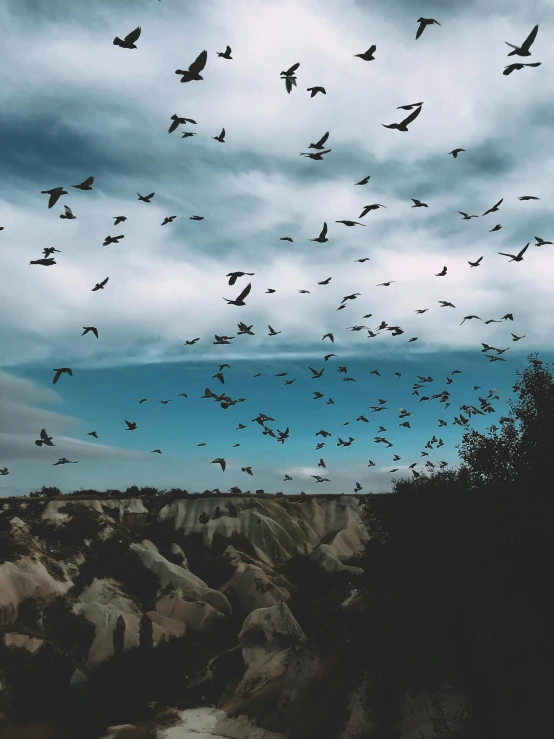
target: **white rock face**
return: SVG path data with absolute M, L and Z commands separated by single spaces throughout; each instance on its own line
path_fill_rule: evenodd
M 43 639 L 32 637 L 25 634 L 21 634 L 13 632 L 4 633 L 4 644 L 8 647 L 24 647 L 30 652 L 34 652 L 38 650 L 43 643 Z
M 231 593 L 237 598 L 243 608 L 249 613 L 257 609 L 272 606 L 281 600 L 289 600 L 291 596 L 288 591 L 274 584 L 264 570 L 256 565 L 238 561 L 235 566 L 236 568 L 231 580 L 221 587 L 221 592 L 226 594 Z
M 276 560 L 285 561 L 295 554 L 308 555 L 319 547 L 321 551 L 314 553 L 314 557 L 325 564 L 326 569 L 339 569 L 343 561 L 358 553 L 361 546 L 369 536 L 360 519 L 358 498 L 351 496 L 321 498 L 310 498 L 300 501 L 290 501 L 284 497 L 228 497 L 185 498 L 170 502 L 160 510 L 158 516 L 160 521 L 173 520 L 175 529 L 186 533 L 202 533 L 205 546 L 210 546 L 216 532 L 227 539 L 234 533 L 240 534 L 250 541 L 259 560 L 270 565 Z M 200 523 L 199 516 L 205 512 L 211 518 L 205 523 Z
M 17 610 L 21 601 L 29 597 L 44 597 L 62 595 L 71 587 L 72 583 L 56 581 L 48 572 L 42 563 L 29 557 L 22 557 L 18 562 L 5 562 L 0 565 L 0 624 L 6 624 L 13 623 L 17 617 Z

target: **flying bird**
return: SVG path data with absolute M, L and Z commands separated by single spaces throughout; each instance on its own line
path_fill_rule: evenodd
M 50 446 L 55 446 L 52 441 L 52 437 L 48 435 L 45 429 L 41 429 L 40 435 L 40 439 L 35 441 L 35 445 L 39 446 L 45 445 Z
M 280 240 L 285 241 L 287 241 L 293 243 L 293 239 L 290 237 L 281 237 Z
M 142 28 L 138 27 L 131 32 L 122 40 L 118 37 L 114 38 L 113 44 L 127 49 L 137 49 L 135 43 L 141 35 L 141 29 Z
M 185 344 L 188 345 L 193 345 L 198 341 L 200 340 L 200 337 L 198 337 L 192 340 L 189 340 L 185 341 Z
M 231 47 L 227 45 L 225 51 L 226 52 L 218 52 L 217 55 L 218 57 L 223 58 L 230 60 L 232 60 L 231 53 L 232 52 Z
M 530 48 L 534 41 L 536 37 L 538 30 L 539 26 L 535 24 L 535 26 L 520 47 L 519 47 L 508 42 L 504 42 L 514 50 L 509 52 L 508 56 L 518 55 L 519 56 L 531 56 Z
M 72 370 L 69 368 L 56 368 L 52 370 L 56 373 L 53 379 L 53 384 L 57 383 L 62 374 L 67 374 L 72 377 Z
M 483 256 L 482 256 L 475 262 L 468 261 L 468 263 L 471 267 L 475 267 L 479 266 L 481 261 L 483 258 Z
M 254 273 L 249 273 L 237 271 L 237 272 L 228 273 L 226 276 L 230 278 L 228 282 L 229 285 L 234 285 L 237 279 L 238 278 L 246 275 L 250 276 L 254 276 L 256 274 Z
M 539 246 L 553 244 L 553 242 L 547 241 L 541 238 L 541 237 L 536 236 L 534 237 L 536 240 L 536 246 Z
M 164 217 L 164 220 L 161 225 L 167 225 L 168 223 L 172 223 L 176 218 L 178 216 L 172 216 L 170 217 Z
M 225 471 L 226 467 L 226 460 L 222 458 L 217 458 L 208 464 L 220 464 L 222 471 Z
M 329 132 L 326 132 L 316 144 L 312 143 L 307 147 L 310 148 L 318 149 L 322 150 L 325 148 L 324 146 L 329 136 Z
M 225 129 L 223 128 L 221 132 L 218 136 L 212 137 L 214 139 L 221 143 L 225 143 Z
M 454 157 L 452 158 L 457 158 L 458 153 L 463 152 L 465 152 L 465 150 L 461 148 L 457 148 L 448 153 L 450 154 Z
M 139 193 L 137 193 L 139 202 L 140 201 L 150 203 L 151 199 L 155 194 L 154 192 L 153 192 L 146 196 L 139 195 L 141 194 Z
M 305 156 L 315 161 L 320 161 L 324 160 L 322 158 L 324 154 L 328 153 L 332 150 L 330 149 L 328 150 L 321 151 L 314 153 L 300 153 L 300 155 Z
M 245 306 L 244 298 L 246 298 L 250 292 L 251 288 L 251 283 L 249 283 L 235 300 L 232 300 L 224 298 L 228 304 L 232 304 L 238 306 Z
M 172 123 L 168 129 L 168 133 L 172 133 L 177 129 L 180 124 L 185 124 L 189 122 L 193 124 L 197 124 L 195 120 L 184 117 L 180 117 L 175 114 L 171 116 Z
M 66 205 L 64 205 L 64 209 L 65 213 L 60 215 L 61 220 L 62 219 L 76 219 L 70 207 Z
M 41 191 L 41 194 L 48 194 L 50 195 L 48 207 L 49 209 L 53 207 L 61 196 L 68 194 L 62 187 L 57 187 L 50 190 Z
M 72 187 L 76 188 L 84 191 L 87 190 L 92 190 L 92 185 L 94 180 L 93 176 L 90 176 L 81 183 Z
M 360 181 L 360 182 L 354 184 L 357 185 L 364 185 L 368 184 L 370 177 L 371 176 L 367 176 Z
M 483 216 L 484 216 L 490 213 L 498 211 L 499 207 L 503 201 L 503 198 L 502 198 L 491 208 L 484 213 Z
M 127 220 L 127 217 L 123 216 L 116 216 L 118 217 L 113 217 L 115 220 L 114 226 L 117 226 L 118 224 Z
M 114 243 L 118 244 L 120 239 L 124 238 L 124 235 L 119 235 L 114 237 L 110 236 L 105 237 L 105 239 L 102 245 L 105 246 Z
M 56 264 L 56 263 L 55 259 L 51 258 L 44 258 L 42 259 L 34 260 L 30 261 L 30 264 L 38 264 L 44 266 L 51 266 Z
M 413 208 L 416 207 L 428 207 L 428 205 L 417 199 L 411 198 L 414 203 Z
M 82 336 L 90 332 L 92 332 L 95 336 L 97 338 L 99 337 L 97 328 L 93 326 L 88 326 L 90 327 L 83 327 L 83 331 Z
M 514 71 L 523 69 L 525 67 L 538 67 L 543 63 L 537 62 L 531 63 L 526 64 L 520 63 L 516 63 L 506 66 L 503 72 L 503 75 L 508 76 Z
M 97 439 L 98 439 L 98 435 L 96 431 L 92 431 L 94 432 L 88 432 L 87 436 L 88 435 L 90 435 Z
M 354 55 L 354 57 L 356 57 L 360 58 L 365 61 L 370 61 L 374 60 L 374 58 L 373 54 L 375 53 L 376 49 L 376 45 L 373 45 L 369 47 L 369 48 L 366 52 Z
M 95 287 L 90 291 L 97 291 L 101 289 L 104 289 L 104 287 L 107 283 L 109 279 L 109 277 L 107 277 L 101 283 L 96 283 Z
M 381 204 L 372 204 L 363 207 L 363 210 L 359 217 L 360 218 L 364 217 L 368 213 L 371 211 L 376 210 L 381 207 L 385 208 L 387 207 Z
M 422 109 L 421 105 L 420 107 L 416 108 L 412 113 L 399 123 L 388 124 L 380 124 L 384 127 L 391 129 L 395 129 L 404 132 L 408 132 L 407 126 L 415 120 L 419 115 Z
M 445 276 L 447 273 L 447 267 L 445 266 L 443 266 L 443 268 L 441 272 L 435 274 L 435 276 Z
M 420 17 L 417 22 L 420 24 L 417 31 L 416 36 L 416 40 L 420 37 L 425 29 L 429 25 L 436 24 L 440 26 L 440 23 L 434 19 Z
M 530 196 L 526 195 L 528 196 L 522 196 L 518 197 L 518 200 L 522 201 L 533 200 L 537 200 L 541 199 L 535 196 Z
M 176 70 L 174 73 L 182 75 L 181 83 L 189 82 L 194 80 L 198 81 L 204 78 L 199 74 L 205 67 L 207 59 L 207 51 L 203 50 L 198 56 L 194 62 L 189 66 L 188 70 Z
M 501 224 L 498 224 L 489 231 L 490 232 L 495 232 L 501 229 L 502 228 Z
M 463 217 L 463 220 L 469 220 L 472 218 L 478 217 L 480 216 L 474 215 L 468 215 L 468 214 L 464 212 L 458 211 Z
M 346 225 L 347 227 L 351 227 L 357 225 L 364 226 L 367 224 L 362 224 L 358 222 L 354 221 L 346 220 L 337 220 L 336 223 L 340 223 Z
M 319 236 L 317 238 L 313 239 L 308 239 L 311 241 L 320 243 L 324 243 L 328 241 L 326 237 L 327 231 L 327 224 L 325 221 L 324 224 Z
M 137 425 L 136 422 L 132 422 L 125 420 L 125 422 L 127 425 L 127 429 L 124 430 L 135 430 L 137 429 Z
M 326 94 L 326 90 L 322 87 L 320 86 L 316 86 L 311 88 L 307 88 L 307 91 L 311 92 L 311 93 L 310 97 L 313 98 L 318 93 Z
M 526 251 L 529 246 L 528 242 L 525 247 L 516 255 L 508 254 L 499 252 L 499 254 L 506 256 L 511 257 L 510 261 L 514 261 L 519 262 L 523 260 L 523 255 Z

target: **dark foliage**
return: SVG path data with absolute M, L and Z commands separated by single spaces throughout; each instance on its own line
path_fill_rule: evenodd
M 60 650 L 71 657 L 76 664 L 83 661 L 87 658 L 88 651 L 94 639 L 95 631 L 95 626 L 82 615 L 77 615 L 72 612 L 72 603 L 64 596 L 58 596 L 43 607 L 42 615 L 43 619 L 43 629 L 46 636 L 58 646 Z
M 124 650 L 124 641 L 126 625 L 123 616 L 120 614 L 117 619 L 113 634 L 113 638 L 114 654 L 119 656 Z

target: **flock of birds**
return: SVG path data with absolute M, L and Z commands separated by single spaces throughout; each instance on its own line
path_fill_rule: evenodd
M 460 414 L 453 419 L 453 424 L 466 427 L 472 415 L 495 412 L 489 400 L 500 398 L 492 388 L 486 397 L 478 396 L 479 407 L 473 404 L 460 405 Z M 434 382 L 432 376 L 418 376 L 411 393 L 419 398 L 419 402 L 438 400 L 447 409 L 450 405 L 447 387 L 432 395 L 418 395 L 425 384 Z M 183 83 L 203 80 L 201 73 L 207 64 L 207 51 L 203 50 L 186 70 L 175 70 Z M 275 430 L 266 424 L 276 420 L 262 412 L 251 420 L 263 427 L 262 435 L 271 437 L 283 445 L 289 438 L 290 429 Z M 400 123 L 382 124 L 386 128 L 405 132 L 421 113 L 424 102 L 398 106 L 399 110 L 412 111 Z M 354 332 L 368 330 L 368 338 L 375 338 L 382 331 L 391 331 L 394 337 L 404 334 L 402 327 L 382 322 L 374 330 L 363 324 L 346 328 Z M 218 393 L 207 387 L 201 397 L 220 404 L 223 410 L 247 400 L 243 398 L 232 399 L 226 392 Z M 300 153 L 318 162 L 332 150 L 324 148 L 330 133 L 326 132 L 316 143 L 311 143 L 308 148 L 316 151 Z M 513 50 L 507 56 L 527 57 L 538 32 L 538 24 L 520 46 L 507 43 Z M 116 37 L 112 43 L 124 49 L 137 49 L 136 43 L 142 33 L 139 26 L 123 39 Z M 296 63 L 280 74 L 288 94 L 297 83 L 296 73 L 301 63 Z M 510 348 L 497 348 L 482 342 L 482 351 L 490 362 L 506 361 L 501 355 Z M 42 258 L 29 262 L 34 265 L 51 266 L 56 264 L 53 254 L 60 251 L 52 247 L 45 247 Z M 235 299 L 223 297 L 229 306 L 244 307 L 253 283 L 248 283 Z M 48 209 L 53 208 L 61 197 L 69 194 L 62 186 L 40 192 L 49 196 Z M 173 133 L 181 125 L 196 124 L 195 120 L 173 114 L 168 132 Z M 443 447 L 444 441 L 434 435 L 426 443 L 420 457 L 430 456 L 428 450 Z M 427 25 L 442 25 L 432 18 L 419 18 L 416 39 L 420 38 Z M 235 285 L 238 279 L 256 274 L 251 272 L 235 271 L 227 274 L 229 287 Z M 55 447 L 52 437 L 43 428 L 35 445 Z M 239 320 L 236 335 L 254 335 L 253 326 Z M 411 413 L 401 407 L 398 426 L 409 429 Z M 83 191 L 92 191 L 95 178 L 91 176 L 72 188 Z M 53 385 L 65 374 L 71 377 L 73 373 L 70 367 L 54 368 Z M 376 45 L 372 45 L 366 52 L 354 55 L 367 62 L 375 60 Z M 502 73 L 506 76 L 526 66 L 540 66 L 539 62 L 531 64 L 509 64 Z M 363 207 L 359 220 L 386 205 L 373 203 Z M 498 253 L 520 263 L 529 246 L 528 242 L 517 254 Z M 216 335 L 213 345 L 230 345 L 235 336 Z M 374 414 L 387 410 L 387 399 L 378 398 L 378 404 L 369 407 Z M 322 244 L 327 242 L 328 227 L 325 222 L 319 236 L 308 240 Z M 96 326 L 84 326 L 82 335 L 92 334 L 97 340 L 101 334 Z M 225 385 L 223 370 L 231 366 L 225 362 L 212 377 Z M 355 300 L 360 292 L 344 296 L 337 310 L 346 309 L 347 302 Z M 347 366 L 339 366 L 337 372 L 344 375 L 342 382 L 356 382 L 355 378 L 348 376 Z M 105 237 L 103 245 L 117 244 L 126 236 L 120 235 Z M 338 436 L 337 447 L 348 447 L 356 440 L 351 435 L 345 440 Z M 511 312 L 498 319 L 486 319 L 486 324 L 515 320 Z M 92 292 L 104 290 L 109 280 L 108 276 L 91 287 Z M 69 206 L 64 204 L 64 212 L 58 217 L 69 220 L 76 218 Z M 219 59 L 232 60 L 232 50 L 228 45 L 224 52 L 216 52 Z M 385 444 L 388 450 L 394 446 L 385 436 L 377 435 L 374 443 Z M 345 220 L 335 221 L 347 227 L 367 225 L 359 221 Z M 504 199 L 500 200 L 483 213 L 482 217 L 498 211 Z M 227 464 L 224 457 L 217 457 L 208 464 L 218 464 L 224 472 Z M 314 380 L 321 378 L 325 369 L 308 368 Z M 327 94 L 322 86 L 307 88 L 313 98 L 318 93 Z M 155 193 L 145 195 L 137 193 L 139 201 L 150 204 Z M 326 439 L 332 436 L 331 432 L 321 428 L 314 436 Z M 427 208 L 428 204 L 412 197 L 413 208 Z M 126 430 L 133 431 L 138 428 L 137 422 L 125 420 Z M 465 149 L 456 147 L 449 153 L 455 160 Z M 316 483 L 331 482 L 326 476 L 312 475 Z M 536 236 L 536 247 L 554 243 Z M 126 221 L 127 216 L 114 216 L 114 227 Z M 418 461 L 408 465 L 414 477 L 419 477 L 421 473 L 415 470 Z M 78 463 L 63 457 L 53 464 L 58 465 Z M 225 144 L 225 128 L 213 139 Z M 482 256 L 474 261 L 467 261 L 471 268 L 480 267 Z M 456 308 L 452 302 L 439 300 L 440 307 Z M 539 200 L 535 195 L 519 196 L 520 201 Z M 476 315 L 464 316 L 461 325 L 468 320 L 484 320 Z M 240 470 L 253 477 L 252 466 L 244 465 Z M 363 186 L 368 184 L 371 176 L 366 176 L 354 185 Z M 334 344 L 334 334 L 329 332 L 321 338 Z M 446 380 L 447 385 L 453 384 L 452 376 L 461 373 L 456 368 Z M 369 423 L 369 419 L 363 413 L 357 417 L 356 422 Z M 172 223 L 177 216 L 164 217 L 162 226 Z M 459 211 L 464 220 L 480 217 Z M 268 324 L 269 336 L 282 334 Z M 200 338 L 185 340 L 185 346 L 195 345 Z M 435 276 L 444 277 L 448 272 L 445 265 Z M 322 357 L 325 363 L 338 355 L 330 353 Z M 313 390 L 313 400 L 324 398 L 322 393 Z M 526 337 L 511 333 L 512 341 L 516 342 Z M 438 428 L 448 426 L 447 421 L 438 418 Z M 333 277 L 328 277 L 317 285 L 327 286 Z M 297 378 L 287 378 L 283 383 L 289 387 Z M 325 460 L 320 458 L 317 466 L 326 470 Z M 429 459 L 424 465 L 430 470 L 436 465 Z M 321 450 L 327 442 L 319 441 L 314 449 Z M 386 426 L 380 425 L 377 434 L 387 433 Z M 376 286 L 388 287 L 396 281 L 392 280 Z M 190 220 L 201 221 L 203 216 L 191 215 Z M 99 439 L 97 431 L 90 431 L 87 435 Z M 356 481 L 355 494 L 364 488 Z M 194 133 L 185 131 L 183 138 L 193 137 Z M 369 256 L 354 261 L 361 263 L 369 261 Z M 246 429 L 245 425 L 239 422 L 236 431 Z M 423 314 L 430 309 L 416 309 L 415 313 Z M 402 460 L 398 454 L 394 454 L 393 463 Z M 10 473 L 6 467 L 0 470 L 2 476 Z M 449 464 L 443 460 L 438 464 L 441 469 Z M 497 223 L 491 231 L 498 231 L 502 226 Z M 375 369 L 368 374 L 380 376 L 379 371 Z M 291 475 L 285 474 L 284 481 L 292 481 Z M 268 288 L 266 294 L 276 293 L 276 289 Z M 410 337 L 407 343 L 415 342 L 419 337 Z M 276 377 L 285 377 L 288 372 L 279 372 Z M 280 240 L 294 242 L 289 235 Z M 158 402 L 168 404 L 172 399 L 165 399 Z M 334 404 L 333 398 L 328 398 L 327 405 Z M 369 319 L 373 314 L 365 314 L 362 319 Z M 151 453 L 162 453 L 161 449 L 154 449 Z M 369 460 L 368 467 L 375 466 L 375 462 Z M 400 469 L 394 466 L 389 472 L 396 472 Z M 143 398 L 138 401 L 140 405 L 148 400 Z M 199 442 L 198 447 L 206 446 L 206 442 Z M 309 289 L 297 292 L 310 294 Z M 187 398 L 186 392 L 177 396 Z M 394 372 L 399 379 L 402 373 Z

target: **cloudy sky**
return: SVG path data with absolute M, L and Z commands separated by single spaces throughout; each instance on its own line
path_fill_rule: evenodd
M 0 281 L 0 467 L 10 470 L 0 481 L 0 495 L 24 494 L 45 484 L 62 490 L 124 488 L 130 484 L 225 490 L 232 486 L 288 492 L 349 492 L 358 480 L 365 492 L 388 490 L 394 476 L 409 475 L 412 462 L 457 463 L 460 405 L 476 405 L 494 389 L 494 414 L 471 416 L 471 426 L 482 431 L 507 412 L 513 382 L 532 351 L 548 362 L 554 360 L 554 245 L 536 246 L 535 236 L 554 242 L 551 201 L 554 192 L 553 105 L 554 9 L 548 2 L 430 0 L 424 3 L 303 0 L 130 0 L 126 3 L 6 0 L 0 5 L 0 26 L 3 30 L 0 72 Z M 208 56 L 202 80 L 181 84 L 174 70 L 187 68 L 204 49 Z M 406 133 L 382 127 L 409 115 L 398 107 L 422 101 L 422 111 Z M 537 23 L 540 28 L 529 57 L 510 56 L 506 41 L 520 45 Z M 252 420 L 261 412 L 273 417 L 268 428 L 291 431 L 283 445 Z M 320 162 L 299 155 L 328 132 L 327 153 Z M 244 401 L 225 409 L 204 395 L 205 388 Z M 296 87 L 288 94 L 279 72 L 299 62 Z M 142 31 L 135 50 L 112 45 L 139 25 Z M 49 246 L 57 249 L 55 266 L 30 265 Z M 51 209 L 42 191 L 61 186 L 68 191 Z M 504 66 L 517 61 L 542 63 L 503 76 Z M 228 305 L 222 298 L 234 298 L 251 282 L 245 306 Z M 42 427 L 54 438 L 55 448 L 35 446 Z M 482 353 L 483 342 L 505 352 L 493 363 Z M 195 120 L 167 134 L 173 114 Z M 437 19 L 415 40 L 419 16 Z M 516 254 L 529 242 L 523 261 L 512 262 L 498 251 Z M 229 286 L 226 274 L 233 271 L 254 272 Z M 236 334 L 239 320 L 253 326 L 254 336 Z M 410 429 L 398 425 L 401 407 L 410 412 Z M 53 367 L 73 369 L 53 386 Z M 93 175 L 92 192 L 71 187 Z M 376 44 L 373 62 L 354 57 Z M 215 334 L 233 336 L 229 345 L 212 345 Z M 418 375 L 434 378 L 413 394 Z M 312 242 L 327 222 L 327 243 Z M 209 463 L 218 456 L 227 459 L 227 471 Z M 386 205 L 360 218 L 364 205 Z M 434 433 L 445 445 L 424 448 Z M 122 235 L 120 242 L 102 246 L 107 236 Z M 225 385 L 213 377 L 223 362 Z M 376 330 L 383 321 L 404 331 Z M 96 326 L 100 335 L 82 334 L 84 326 Z M 77 218 L 60 219 L 67 204 Z M 375 436 L 386 437 L 394 447 L 374 443 Z M 332 482 L 315 483 L 312 474 L 322 474 Z M 52 465 L 62 456 L 79 464 Z M 232 60 L 216 56 L 230 45 Z M 339 439 L 355 438 L 349 447 L 336 446 Z M 326 439 L 314 436 L 321 428 L 333 434 Z M 436 396 L 448 389 L 450 406 Z M 137 423 L 137 430 L 126 431 L 125 419 Z M 480 216 L 464 221 L 458 210 Z M 412 209 L 413 197 L 429 205 Z M 312 98 L 307 87 L 326 89 Z M 109 276 L 105 290 L 91 290 Z M 482 215 L 502 198 L 498 211 Z M 309 368 L 326 371 L 315 380 Z M 154 191 L 150 204 L 137 200 Z M 349 228 L 336 220 L 364 223 Z M 384 398 L 384 412 L 371 411 Z M 225 142 L 214 141 L 225 127 Z M 251 465 L 253 478 L 240 470 Z

